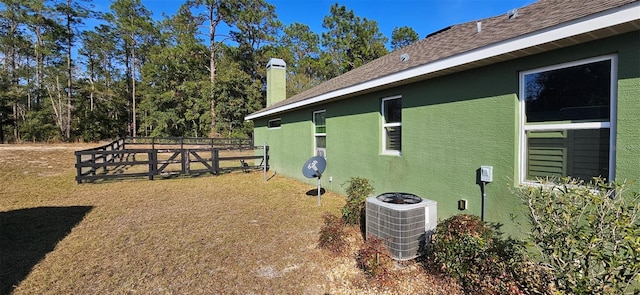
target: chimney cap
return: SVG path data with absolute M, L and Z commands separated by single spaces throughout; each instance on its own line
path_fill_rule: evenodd
M 286 63 L 283 59 L 277 58 L 271 58 L 267 64 L 267 68 L 275 67 L 278 68 L 286 68 Z

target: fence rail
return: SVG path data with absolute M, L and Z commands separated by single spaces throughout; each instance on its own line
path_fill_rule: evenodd
M 174 147 L 178 146 L 183 147 L 207 146 L 211 148 L 226 149 L 248 149 L 254 147 L 253 139 L 218 138 L 200 138 L 178 137 L 125 137 L 122 142 L 126 145 L 142 145 L 151 146 L 151 148 L 155 148 L 157 146 L 170 146 Z
M 261 169 L 266 172 L 268 168 L 268 146 L 253 146 L 253 141 L 249 140 L 214 138 L 159 138 L 145 137 L 139 138 L 125 137 L 99 147 L 75 152 L 77 173 L 76 178 L 77 183 L 92 182 L 99 180 L 132 178 L 141 177 L 146 177 L 151 180 L 158 176 L 189 175 L 197 175 L 206 173 L 217 174 L 237 170 L 247 171 Z

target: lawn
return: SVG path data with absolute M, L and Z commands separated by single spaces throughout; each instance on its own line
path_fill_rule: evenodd
M 266 183 L 261 172 L 229 174 L 149 181 L 144 179 L 78 185 L 75 181 L 74 150 L 90 147 L 86 145 L 58 145 L 24 146 L 0 145 L 0 294 L 114 294 L 129 293 L 152 294 L 393 294 L 452 294 L 459 290 L 446 280 L 429 275 L 416 263 L 405 264 L 396 268 L 397 284 L 387 289 L 378 289 L 372 286 L 356 266 L 354 256 L 361 242 L 361 236 L 357 229 L 350 228 L 351 249 L 347 254 L 337 257 L 316 246 L 324 212 L 339 213 L 345 198 L 330 191 L 323 195 L 321 206 L 317 206 L 317 198 L 306 194 L 313 186 L 272 173 Z

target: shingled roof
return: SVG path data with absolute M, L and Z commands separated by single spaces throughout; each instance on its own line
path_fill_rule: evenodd
M 461 71 L 477 67 L 595 40 L 610 36 L 640 29 L 640 0 L 592 0 L 578 1 L 556 0 L 540 0 L 532 4 L 502 15 L 450 26 L 402 49 L 397 50 L 355 69 L 250 115 L 245 118 L 250 120 L 336 99 L 342 99 L 366 93 Z

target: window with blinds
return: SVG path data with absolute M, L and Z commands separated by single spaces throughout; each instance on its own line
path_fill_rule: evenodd
M 520 73 L 521 93 L 521 174 L 524 181 L 534 181 L 539 178 L 550 177 L 576 177 L 587 181 L 594 177 L 613 179 L 614 149 L 609 148 L 615 143 L 615 111 L 615 76 L 616 56 L 605 56 L 528 71 Z
M 402 112 L 402 101 L 400 96 L 391 97 L 382 99 L 381 111 L 383 120 L 382 127 L 382 154 L 400 155 L 401 151 L 401 144 L 402 118 L 401 120 Z
M 326 110 L 317 111 L 313 112 L 314 134 L 314 152 L 316 156 L 321 156 L 326 158 Z

